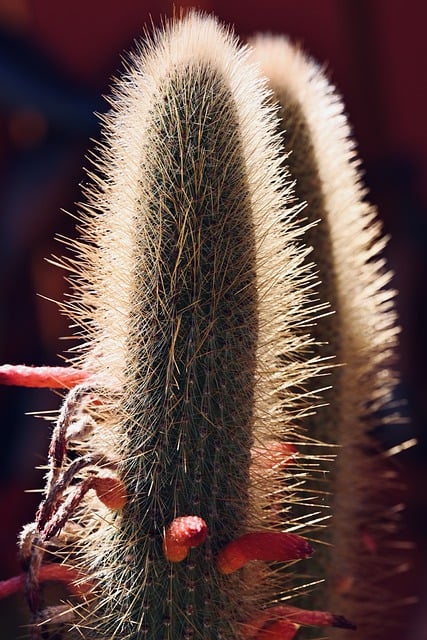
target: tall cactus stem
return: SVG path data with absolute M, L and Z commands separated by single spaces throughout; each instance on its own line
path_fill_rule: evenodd
M 171 23 L 138 48 L 115 87 L 110 112 L 104 119 L 104 138 L 95 156 L 96 175 L 92 175 L 81 220 L 83 238 L 75 243 L 76 258 L 62 260 L 75 284 L 75 294 L 65 309 L 80 328 L 85 347 L 70 359 L 71 366 L 89 374 L 67 397 L 53 438 L 49 489 L 37 523 L 39 533 L 29 546 L 33 596 L 37 588 L 37 567 L 42 566 L 44 549 L 58 533 L 65 541 L 60 556 L 86 574 L 95 587 L 74 609 L 75 621 L 70 632 L 91 639 L 150 640 L 233 639 L 241 637 L 242 621 L 286 595 L 294 577 L 276 564 L 253 565 L 252 559 L 285 562 L 309 555 L 310 544 L 289 529 L 309 534 L 312 507 L 303 491 L 305 437 L 299 424 L 318 402 L 316 382 L 306 394 L 307 380 L 322 374 L 327 364 L 317 355 L 307 357 L 313 342 L 307 330 L 322 309 L 315 299 L 315 277 L 302 241 L 304 230 L 297 222 L 298 208 L 281 164 L 280 139 L 265 83 L 233 36 L 212 19 L 193 14 Z M 247 553 L 241 570 L 219 571 L 216 559 L 221 549 L 246 536 L 274 536 L 277 553 Z M 82 489 L 98 487 L 100 480 L 86 480 L 95 476 L 107 480 L 118 495 L 118 510 Z M 69 486 L 71 464 L 63 454 L 74 448 L 80 456 L 76 476 L 82 479 L 78 489 Z M 294 523 L 288 505 L 294 501 L 309 502 L 304 518 Z M 302 549 L 285 554 L 282 549 L 298 539 Z M 265 450 L 268 474 L 258 461 Z M 34 597 L 33 616 L 44 604 Z M 283 465 L 274 462 L 280 448 L 284 455 Z M 58 487 L 69 496 L 59 505 Z

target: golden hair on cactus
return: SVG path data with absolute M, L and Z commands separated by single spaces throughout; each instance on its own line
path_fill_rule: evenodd
M 279 105 L 280 129 L 284 133 L 285 147 L 292 152 L 284 160 L 296 182 L 295 190 L 299 199 L 308 203 L 304 213 L 309 222 L 320 221 L 308 230 L 305 241 L 314 248 L 313 258 L 319 270 L 321 300 L 329 301 L 335 313 L 319 319 L 312 331 L 317 343 L 326 343 L 321 353 L 336 356 L 338 366 L 333 372 L 332 387 L 325 397 L 328 403 L 306 422 L 309 434 L 316 439 L 338 443 L 337 462 L 330 476 L 329 488 L 333 514 L 329 533 L 332 546 L 326 562 L 327 589 L 320 591 L 328 596 L 326 606 L 337 607 L 357 622 L 363 640 L 388 636 L 394 603 L 385 589 L 384 578 L 399 562 L 398 556 L 389 544 L 395 516 L 390 481 L 391 469 L 373 434 L 375 428 L 385 423 L 384 415 L 391 421 L 393 410 L 391 400 L 396 378 L 391 365 L 398 331 L 393 304 L 394 291 L 389 287 L 391 275 L 386 269 L 382 255 L 385 243 L 375 211 L 366 201 L 354 148 L 341 100 L 317 64 L 284 38 L 260 36 L 253 40 L 253 57 L 269 80 L 275 103 Z M 331 637 L 345 637 L 337 629 Z
M 32 614 L 32 638 L 40 638 L 47 623 L 73 620 L 68 634 L 95 639 L 156 640 L 293 638 L 301 624 L 353 627 L 345 618 L 320 611 L 307 611 L 284 603 L 303 580 L 289 562 L 309 557 L 313 548 L 299 533 L 311 535 L 319 525 L 321 501 L 303 486 L 307 473 L 317 473 L 317 454 L 304 459 L 307 442 L 300 423 L 319 403 L 316 380 L 326 367 L 307 331 L 323 308 L 316 302 L 315 277 L 301 238 L 305 230 L 297 221 L 299 210 L 282 165 L 283 158 L 271 96 L 245 49 L 213 19 L 194 14 L 169 24 L 136 51 L 115 88 L 111 111 L 104 119 L 104 134 L 81 219 L 83 239 L 72 244 L 77 258 L 59 261 L 71 274 L 76 292 L 64 308 L 80 329 L 85 346 L 70 359 L 71 372 L 2 368 L 3 381 L 48 384 L 72 388 L 66 397 L 52 435 L 46 491 L 34 524 L 25 528 L 20 541 L 25 576 L 0 586 L 4 594 L 23 582 Z M 51 575 L 69 585 L 75 603 L 46 607 L 39 585 Z M 298 517 L 292 515 L 292 503 L 298 503 Z

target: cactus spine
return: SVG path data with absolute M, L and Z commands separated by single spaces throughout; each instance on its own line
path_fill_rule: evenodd
M 374 429 L 392 418 L 391 396 L 397 380 L 391 366 L 398 330 L 393 304 L 394 293 L 388 285 L 391 277 L 381 256 L 385 244 L 375 212 L 365 200 L 353 144 L 341 101 L 318 66 L 285 39 L 260 36 L 253 41 L 253 58 L 258 61 L 279 106 L 280 128 L 284 133 L 286 148 L 293 151 L 285 160 L 296 183 L 296 195 L 308 204 L 304 212 L 310 222 L 319 220 L 319 224 L 307 231 L 306 240 L 314 249 L 314 258 L 319 270 L 321 300 L 328 300 L 336 313 L 319 319 L 312 331 L 317 343 L 328 343 L 322 350 L 325 355 L 336 355 L 339 366 L 333 372 L 333 388 L 324 396 L 330 406 L 323 407 L 307 421 L 308 432 L 317 439 L 336 442 L 340 445 L 330 484 L 333 515 L 330 529 L 331 553 L 325 562 L 328 606 L 337 607 L 356 621 L 364 640 L 381 637 L 393 617 L 389 610 L 392 604 L 382 582 L 393 557 L 397 570 L 398 554 L 386 545 L 394 519 L 390 480 L 391 470 L 373 435 Z M 333 630 L 331 637 L 342 637 L 340 630 Z

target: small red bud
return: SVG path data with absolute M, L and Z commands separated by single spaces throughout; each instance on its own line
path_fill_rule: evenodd
M 197 516 L 182 516 L 174 519 L 167 529 L 165 535 L 163 545 L 164 552 L 167 559 L 172 562 L 179 562 L 186 558 L 190 548 L 198 546 L 204 542 L 207 536 L 208 531 L 207 526 L 204 520 Z
M 225 574 L 230 574 L 244 566 L 248 561 L 255 560 L 268 561 L 266 562 L 283 561 L 284 562 L 306 558 L 311 556 L 313 552 L 312 548 L 306 540 L 297 534 L 276 532 L 261 531 L 246 534 L 228 544 L 219 552 L 217 560 L 217 567 L 220 573 Z
M 256 472 L 260 472 L 266 470 L 272 470 L 276 468 L 284 467 L 294 460 L 296 459 L 298 452 L 294 445 L 286 443 L 276 442 L 277 443 L 272 443 L 267 447 L 254 447 L 251 452 L 252 460 Z
M 91 480 L 91 486 L 95 491 L 100 501 L 110 509 L 119 511 L 119 510 L 123 509 L 127 501 L 126 489 L 124 483 L 118 478 L 109 476 L 105 477 L 94 476 Z

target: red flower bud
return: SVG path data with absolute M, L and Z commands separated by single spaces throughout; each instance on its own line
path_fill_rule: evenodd
M 187 556 L 190 548 L 198 546 L 204 542 L 207 536 L 208 531 L 207 526 L 204 520 L 197 516 L 182 516 L 174 519 L 167 529 L 165 535 L 163 545 L 164 552 L 167 559 L 172 562 L 180 562 Z
M 71 594 L 78 596 L 83 596 L 91 590 L 92 586 L 82 573 L 71 567 L 56 563 L 42 565 L 38 573 L 38 579 L 40 582 L 53 581 L 64 583 L 67 587 Z M 24 588 L 27 576 L 25 573 L 0 582 L 0 599 L 11 595 Z
M 91 486 L 95 491 L 100 501 L 104 503 L 108 508 L 119 511 L 124 507 L 127 501 L 126 489 L 124 483 L 116 477 L 106 476 L 108 477 L 93 476 L 91 479 Z

